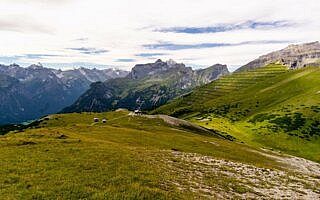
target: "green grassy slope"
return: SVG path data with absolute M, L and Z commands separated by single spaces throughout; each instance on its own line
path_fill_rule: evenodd
M 182 98 L 179 98 L 157 109 L 156 109 L 154 113 L 163 113 L 181 117 L 181 116 L 199 111 L 204 112 L 206 111 L 206 106 L 210 101 L 214 103 L 213 104 L 221 98 L 229 94 L 239 93 L 241 92 L 246 95 L 246 89 L 251 87 L 255 85 L 256 83 L 270 80 L 270 78 L 275 77 L 280 74 L 287 72 L 287 70 L 284 66 L 280 65 L 269 65 L 269 66 L 252 71 L 249 73 L 245 72 L 241 72 L 228 75 L 221 78 L 211 83 L 201 87 L 194 89 L 192 93 L 190 93 Z
M 243 144 L 220 139 L 210 136 L 196 134 L 165 123 L 160 119 L 152 119 L 142 116 L 129 116 L 127 111 L 93 114 L 88 113 L 57 115 L 50 116 L 36 127 L 17 132 L 12 132 L 0 137 L 1 159 L 0 178 L 0 196 L 6 199 L 109 199 L 183 199 L 213 197 L 219 194 L 224 195 L 230 195 L 240 198 L 242 194 L 265 195 L 253 191 L 252 187 L 258 187 L 266 189 L 274 187 L 275 181 L 285 181 L 281 178 L 273 180 L 272 185 L 267 185 L 265 179 L 261 180 L 265 184 L 256 184 L 255 182 L 260 180 L 261 174 L 277 173 L 271 176 L 275 177 L 279 173 L 268 170 L 285 170 L 287 166 L 278 162 L 255 149 Z M 108 118 L 107 124 L 91 122 L 94 117 Z M 202 162 L 210 162 L 209 165 L 187 159 L 206 159 Z M 304 183 L 305 187 L 316 191 L 316 186 Z M 234 163 L 242 163 L 247 165 L 240 168 L 235 168 Z M 216 166 L 213 172 L 210 167 L 214 162 L 223 163 Z M 200 188 L 204 186 L 211 188 L 212 194 Z M 239 175 L 239 169 L 247 173 L 248 181 L 244 175 Z M 251 180 L 253 168 L 257 170 L 255 178 Z M 286 184 L 295 181 L 286 177 Z M 219 159 L 211 163 L 212 158 Z M 199 173 L 204 175 L 199 178 Z M 204 169 L 210 170 L 204 173 Z
M 246 72 L 235 73 L 198 89 L 186 96 L 162 107 L 161 107 L 153 113 L 163 113 L 184 118 L 204 126 L 227 132 L 237 138 L 251 145 L 272 148 L 320 162 L 320 68 L 316 67 L 310 67 L 297 70 L 292 70 L 288 71 L 280 65 L 273 64 L 257 70 Z

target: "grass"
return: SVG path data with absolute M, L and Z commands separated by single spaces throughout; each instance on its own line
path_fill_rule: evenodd
M 36 127 L 26 129 L 17 133 L 13 132 L 0 137 L 1 152 L 0 157 L 1 162 L 0 175 L 0 196 L 6 199 L 148 199 L 165 199 L 196 198 L 197 194 L 191 191 L 182 191 L 168 180 L 180 180 L 177 172 L 168 170 L 168 159 L 180 166 L 179 160 L 172 158 L 172 152 L 176 151 L 211 156 L 216 158 L 245 163 L 257 166 L 275 169 L 283 168 L 284 166 L 269 158 L 253 151 L 254 149 L 246 145 L 221 139 L 211 136 L 201 135 L 169 125 L 158 119 L 150 119 L 140 116 L 129 116 L 127 111 L 118 111 L 120 112 L 70 114 L 49 116 Z M 93 117 L 105 118 L 109 121 L 105 124 L 93 122 Z M 243 193 L 245 189 L 235 185 L 236 189 Z
M 273 192 L 284 187 L 291 191 L 295 189 L 307 192 L 313 191 L 319 195 L 319 181 L 313 177 L 309 179 L 305 176 L 289 170 L 289 166 L 275 159 L 276 152 L 260 150 L 265 148 L 303 157 L 320 163 L 320 138 L 319 134 L 320 108 L 320 88 L 319 83 L 320 69 L 313 67 L 290 71 L 279 65 L 271 65 L 254 71 L 236 73 L 222 78 L 160 108 L 153 113 L 165 113 L 180 117 L 220 133 L 225 133 L 235 137 L 236 141 L 222 139 L 213 134 L 204 134 L 184 127 L 169 125 L 160 119 L 129 115 L 128 111 L 124 110 L 102 113 L 82 113 L 60 114 L 48 116 L 30 125 L 14 127 L 10 126 L 0 129 L 0 141 L 1 152 L 0 157 L 0 197 L 4 199 L 194 199 L 231 197 L 236 198 L 244 198 L 246 194 L 261 197 L 265 188 L 277 188 Z M 101 122 L 92 122 L 97 117 Z M 101 119 L 107 119 L 107 123 L 102 123 Z
M 205 86 L 199 88 L 189 95 L 174 101 L 154 111 L 153 113 L 164 113 L 186 119 L 206 127 L 225 132 L 250 145 L 257 147 L 262 147 L 284 152 L 320 162 L 320 86 L 319 82 L 320 72 L 320 67 L 308 67 L 297 70 L 286 70 L 282 65 L 272 64 L 265 67 L 252 71 L 235 73 Z
M 268 81 L 272 78 L 276 77 L 287 72 L 286 67 L 279 65 L 271 65 L 266 67 L 257 69 L 257 70 L 249 72 L 244 72 L 234 73 L 227 76 L 224 76 L 217 80 L 211 83 L 201 87 L 197 88 L 191 93 L 187 95 L 183 98 L 179 98 L 155 110 L 153 113 L 161 113 L 168 114 L 176 116 L 184 116 L 184 115 L 196 112 L 204 112 L 209 106 L 209 108 L 218 101 L 226 96 L 232 98 L 236 92 L 239 95 L 246 95 L 249 90 L 247 88 L 253 87 L 260 82 Z

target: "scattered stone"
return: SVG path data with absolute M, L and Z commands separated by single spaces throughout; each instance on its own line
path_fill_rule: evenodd
M 168 180 L 167 184 L 171 184 L 175 186 L 181 191 L 192 191 L 197 196 L 201 198 L 216 199 L 295 199 L 319 199 L 320 195 L 319 190 L 320 180 L 314 177 L 314 173 L 317 173 L 320 169 L 320 165 L 314 165 L 302 159 L 294 157 L 292 166 L 285 170 L 256 167 L 257 166 L 226 160 L 222 160 L 194 153 L 188 153 L 176 151 L 171 151 L 173 158 L 167 160 L 168 164 L 168 170 L 176 175 L 177 179 Z M 309 168 L 311 164 L 316 169 L 312 169 L 310 173 L 304 169 L 300 170 L 296 168 Z M 273 158 L 280 161 L 281 157 L 274 156 Z M 208 183 L 208 178 L 211 180 Z M 219 183 L 220 180 L 224 183 Z
M 69 137 L 63 134 L 59 136 L 58 135 L 58 139 L 67 139 Z

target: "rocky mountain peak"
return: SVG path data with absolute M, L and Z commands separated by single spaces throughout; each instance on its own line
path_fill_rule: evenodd
M 219 68 L 228 69 L 227 66 L 228 65 L 222 64 L 216 63 L 218 64 L 215 64 L 209 67 L 210 68 Z
M 164 62 L 160 59 L 158 59 L 155 63 L 139 64 L 135 65 L 132 69 L 131 73 L 129 75 L 130 78 L 134 79 L 138 79 L 143 78 L 147 76 L 157 74 L 168 71 L 169 69 L 174 68 L 179 68 L 177 67 L 185 68 L 185 65 L 181 63 L 176 63 L 175 61 L 171 60 Z
M 19 65 L 15 63 L 11 64 L 8 66 L 12 68 L 19 67 Z
M 208 83 L 220 77 L 221 76 L 226 75 L 230 73 L 228 69 L 227 65 L 220 64 L 216 64 L 207 68 L 198 70 L 196 72 L 200 78 L 200 81 L 204 83 Z
M 285 49 L 289 49 L 293 50 L 291 49 L 300 50 L 305 50 L 309 49 L 307 50 L 319 49 L 320 45 L 319 41 L 315 41 L 315 42 L 306 43 L 298 45 L 292 44 L 285 48 Z
M 160 59 L 159 59 L 154 63 L 161 63 L 164 62 Z
M 43 69 L 44 68 L 42 64 L 40 63 L 36 63 L 38 64 L 33 64 L 28 67 L 28 69 L 32 69 L 36 70 L 39 69 Z
M 250 62 L 236 71 L 241 71 L 253 69 L 264 66 L 268 64 L 278 62 L 286 66 L 291 69 L 301 68 L 306 66 L 319 65 L 320 61 L 320 44 L 317 40 L 316 42 L 294 45 L 290 45 L 282 50 L 272 52 L 268 54 L 261 56 L 257 59 Z
M 226 65 L 216 64 L 206 69 L 194 70 L 190 67 L 186 67 L 183 63 L 177 63 L 173 60 L 163 61 L 159 59 L 155 63 L 138 64 L 133 67 L 131 73 L 124 78 L 120 78 L 106 81 L 102 83 L 92 83 L 90 89 L 85 92 L 75 103 L 70 106 L 65 108 L 62 112 L 81 112 L 85 111 L 92 112 L 92 111 L 96 112 L 107 111 L 111 109 L 124 108 L 133 110 L 137 108 L 137 101 L 143 101 L 144 103 L 140 108 L 144 110 L 152 109 L 164 104 L 168 101 L 178 96 L 188 93 L 195 87 L 208 83 L 229 72 Z
M 178 63 L 173 60 L 173 59 L 169 59 L 169 60 L 165 62 L 170 66 L 174 66 Z

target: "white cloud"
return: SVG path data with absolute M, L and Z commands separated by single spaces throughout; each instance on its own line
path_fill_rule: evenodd
M 142 53 L 157 54 L 158 58 L 167 59 L 172 58 L 184 63 L 208 66 L 218 62 L 234 66 L 242 65 L 262 54 L 285 47 L 288 43 L 264 44 L 196 49 L 188 49 L 176 51 L 164 50 L 150 50 L 143 48 L 143 45 L 161 42 L 168 42 L 176 44 L 223 43 L 239 43 L 247 41 L 275 40 L 280 41 L 291 41 L 298 43 L 319 40 L 320 30 L 320 5 L 318 0 L 278 0 L 271 2 L 267 0 L 252 1 L 248 0 L 229 0 L 225 1 L 207 0 L 160 0 L 156 1 L 140 0 L 89 0 L 27 0 L 2 0 L 0 4 L 1 9 L 0 20 L 0 56 L 12 56 L 30 54 L 52 54 L 57 56 L 34 58 L 20 58 L 19 63 L 30 63 L 40 62 L 49 63 L 94 63 L 105 65 L 123 66 L 129 70 L 136 62 L 140 63 L 153 61 L 154 57 L 150 58 L 136 55 Z M 183 27 L 209 27 L 219 24 L 233 24 L 242 23 L 249 20 L 260 22 L 288 21 L 294 23 L 295 26 L 282 28 L 254 29 L 242 29 L 223 32 L 202 34 L 168 33 L 152 31 L 158 28 Z M 89 48 L 109 51 L 97 54 L 85 54 L 78 51 L 71 51 L 70 48 L 85 48 Z M 133 62 L 119 62 L 119 61 L 136 60 Z

